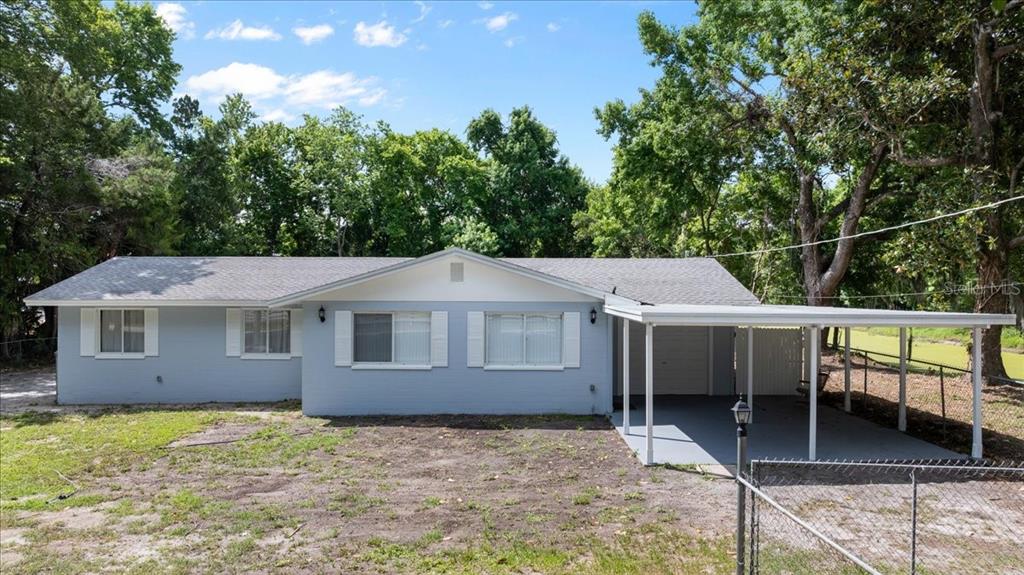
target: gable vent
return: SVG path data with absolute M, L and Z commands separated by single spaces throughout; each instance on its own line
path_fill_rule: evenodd
M 450 265 L 450 282 L 464 282 L 464 264 L 461 262 L 452 262 Z

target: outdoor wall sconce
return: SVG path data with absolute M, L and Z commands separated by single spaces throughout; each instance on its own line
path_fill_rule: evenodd
M 318 317 L 321 323 L 325 322 L 326 320 L 326 315 L 324 307 L 321 305 L 318 311 Z
M 595 324 L 597 319 L 597 312 L 595 308 L 592 308 L 590 312 L 590 322 L 591 324 Z

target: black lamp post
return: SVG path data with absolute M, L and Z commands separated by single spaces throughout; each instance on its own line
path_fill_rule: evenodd
M 745 544 L 744 540 L 745 518 L 745 509 L 746 489 L 740 478 L 747 468 L 747 428 L 751 415 L 751 409 L 741 396 L 732 409 L 737 426 L 737 459 L 736 463 L 737 493 L 737 567 L 736 571 L 737 575 L 743 575 L 745 570 Z

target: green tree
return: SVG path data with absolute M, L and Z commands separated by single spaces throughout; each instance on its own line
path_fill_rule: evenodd
M 203 115 L 196 100 L 186 95 L 174 101 L 171 123 L 174 129 L 170 144 L 175 160 L 176 176 L 175 187 L 180 233 L 178 250 L 185 255 L 216 255 L 231 254 L 236 248 L 233 238 L 238 207 L 238 200 L 231 182 L 229 166 L 232 149 L 242 133 L 255 119 L 249 103 L 237 95 L 228 98 L 220 107 L 221 119 L 215 121 Z
M 149 5 L 118 2 L 107 8 L 98 1 L 60 2 L 17 0 L 0 4 L 0 26 L 5 40 L 0 43 L 0 233 L 3 237 L 0 253 L 0 337 L 36 333 L 38 316 L 20 303 L 27 294 L 95 264 L 108 248 L 128 246 L 120 241 L 89 242 L 101 234 L 107 207 L 116 212 L 130 204 L 152 217 L 143 207 L 162 204 L 138 198 L 128 203 L 109 177 L 97 182 L 104 158 L 121 158 L 140 128 L 164 131 L 167 124 L 158 111 L 170 94 L 180 67 L 171 58 L 172 35 Z M 47 310 L 43 333 L 55 326 L 52 310 Z M 152 240 L 139 241 L 138 246 L 157 246 Z M 117 116 L 135 118 L 137 122 L 116 121 Z M 131 194 L 147 192 L 136 187 Z M 138 179 L 123 185 L 132 188 Z
M 499 238 L 501 254 L 507 256 L 562 256 L 579 254 L 582 249 L 574 236 L 572 222 L 574 214 L 583 208 L 589 186 L 579 169 L 571 164 L 559 151 L 555 134 L 535 118 L 529 107 L 513 109 L 506 125 L 498 113 L 489 109 L 470 122 L 466 132 L 470 145 L 488 159 L 488 193 L 481 206 L 481 218 Z

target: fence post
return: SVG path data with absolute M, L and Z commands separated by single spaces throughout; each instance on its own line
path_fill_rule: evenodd
M 864 370 L 863 387 L 862 408 L 866 411 L 867 407 L 868 385 L 868 359 L 867 354 L 864 354 Z
M 944 380 L 944 369 L 941 365 L 939 368 L 940 382 L 940 399 L 941 405 L 942 429 L 943 440 L 946 440 L 946 431 L 947 427 L 946 414 L 946 408 Z
M 912 469 L 910 475 L 912 483 L 912 510 L 911 557 L 911 575 L 916 575 L 916 550 L 917 536 L 918 494 L 918 485 L 916 479 L 916 470 Z

